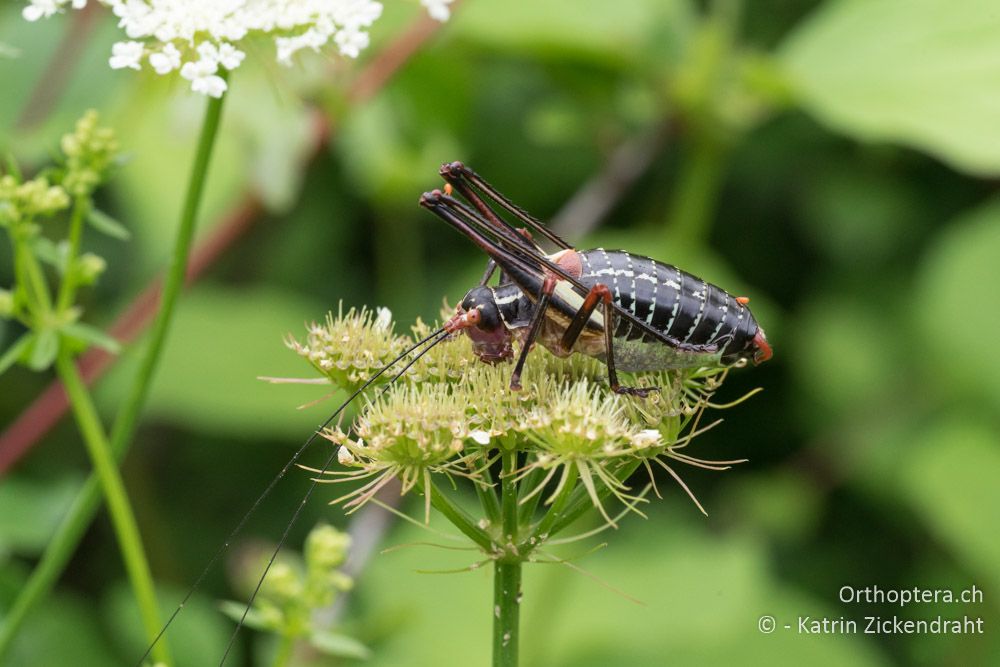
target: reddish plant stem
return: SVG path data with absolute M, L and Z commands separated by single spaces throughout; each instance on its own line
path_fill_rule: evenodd
M 20 130 L 27 130 L 41 124 L 50 114 L 69 83 L 71 75 L 81 59 L 83 51 L 96 23 L 98 15 L 98 4 L 92 2 L 81 10 L 72 12 L 72 19 L 63 38 L 58 46 L 24 106 L 16 122 L 16 127 Z

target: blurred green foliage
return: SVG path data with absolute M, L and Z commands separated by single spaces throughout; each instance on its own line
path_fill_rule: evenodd
M 485 258 L 415 206 L 420 192 L 439 186 L 438 164 L 461 158 L 534 214 L 550 220 L 625 143 L 666 136 L 596 229 L 568 239 L 580 247 L 619 246 L 682 266 L 751 300 L 776 349 L 773 362 L 729 376 L 731 399 L 758 385 L 766 389 L 696 443 L 709 458 L 750 457 L 751 464 L 723 475 L 683 471 L 711 515 L 704 521 L 671 484 L 648 521 L 628 520 L 607 549 L 573 562 L 647 604 L 639 607 L 578 573 L 552 564 L 526 569 L 523 648 L 525 665 L 988 664 L 1000 653 L 1000 497 L 1000 367 L 992 349 L 1000 323 L 1000 209 L 994 180 L 999 173 L 1000 27 L 991 3 L 937 0 L 555 1 L 536 3 L 465 0 L 451 21 L 370 100 L 352 104 L 347 91 L 354 76 L 395 41 L 420 8 L 390 1 L 360 64 L 314 61 L 309 67 L 277 71 L 268 51 L 252 54 L 233 80 L 204 210 L 204 232 L 246 192 L 257 192 L 267 211 L 184 297 L 141 433 L 124 469 L 155 571 L 177 591 L 191 582 L 251 501 L 332 406 L 331 399 L 303 413 L 294 406 L 323 396 L 324 387 L 265 385 L 256 376 L 310 376 L 310 371 L 281 341 L 338 304 L 389 306 L 399 321 L 437 316 L 443 296 L 455 301 L 479 276 Z M 93 323 L 108 324 L 164 265 L 203 103 L 175 81 L 109 70 L 105 59 L 117 34 L 112 16 L 101 15 L 73 58 L 51 61 L 73 17 L 26 24 L 8 2 L 0 10 L 0 146 L 33 173 L 84 108 L 97 107 L 131 156 L 98 204 L 134 235 L 128 247 L 97 234 L 87 239 L 110 267 L 84 303 Z M 412 570 L 463 567 L 469 556 L 415 548 L 372 558 L 357 580 L 346 619 L 378 664 L 483 664 L 489 644 L 487 575 L 420 575 Z M 142 653 L 141 640 L 106 519 L 98 520 L 47 605 L 32 615 L 8 664 L 126 664 Z M 0 482 L 0 618 L 27 575 L 60 508 L 87 467 L 73 427 L 62 424 Z M 762 613 L 792 624 L 799 615 L 855 618 L 896 613 L 909 618 L 982 616 L 986 636 L 802 636 L 756 630 Z M 226 620 L 209 612 L 213 600 L 232 597 L 222 572 L 214 572 L 172 633 L 174 647 L 196 646 L 190 664 L 210 664 L 226 641 Z M 841 585 L 981 588 L 986 601 L 968 605 L 848 605 L 837 601 Z M 272 539 L 280 533 L 306 485 L 304 472 L 283 483 L 242 539 Z M 44 388 L 44 379 L 15 368 L 2 378 L 0 423 L 7 425 Z M 105 413 L 112 416 L 134 348 L 125 348 L 120 366 L 97 387 Z M 314 498 L 292 539 L 299 544 L 317 517 L 346 526 L 340 511 Z M 307 160 L 314 112 L 331 122 L 332 138 L 317 159 Z M 427 539 L 402 524 L 386 537 L 389 544 Z M 0 247 L 0 287 L 11 283 L 9 247 Z M 2 321 L 0 350 L 22 332 Z M 263 651 L 244 635 L 246 656 Z

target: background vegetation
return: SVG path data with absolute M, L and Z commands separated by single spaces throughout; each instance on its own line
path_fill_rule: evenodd
M 1000 14 L 987 0 L 774 1 L 554 0 L 532 3 L 466 0 L 439 30 L 423 19 L 417 3 L 390 2 L 360 62 L 317 61 L 307 69 L 276 70 L 269 52 L 250 56 L 233 79 L 203 216 L 202 243 L 218 250 L 182 301 L 139 437 L 123 469 L 151 561 L 166 598 L 178 598 L 262 488 L 335 402 L 300 412 L 294 406 L 321 397 L 323 388 L 263 384 L 256 376 L 309 376 L 309 369 L 281 340 L 339 303 L 389 306 L 399 322 L 435 317 L 445 296 L 453 302 L 478 278 L 485 258 L 416 205 L 418 194 L 439 184 L 437 165 L 460 158 L 580 247 L 620 247 L 673 263 L 749 297 L 776 350 L 773 362 L 731 375 L 723 395 L 735 398 L 756 385 L 766 389 L 696 443 L 707 458 L 750 457 L 751 463 L 724 474 L 682 470 L 711 515 L 705 520 L 670 481 L 647 521 L 628 519 L 608 548 L 578 561 L 582 567 L 646 603 L 640 607 L 568 569 L 537 565 L 526 572 L 522 643 L 525 665 L 796 664 L 986 664 L 1000 652 L 1000 446 L 1000 356 L 1000 207 L 994 180 L 1000 172 Z M 86 304 L 92 324 L 109 325 L 163 268 L 204 101 L 176 81 L 110 71 L 106 54 L 118 36 L 112 17 L 97 11 L 27 25 L 14 2 L 0 7 L 0 144 L 30 172 L 42 164 L 84 108 L 97 107 L 131 157 L 99 203 L 132 230 L 133 239 L 88 238 L 110 265 Z M 413 571 L 468 565 L 469 557 L 415 547 L 369 557 L 343 622 L 375 652 L 369 665 L 484 664 L 489 651 L 489 573 L 434 576 Z M 109 525 L 96 520 L 56 590 L 27 623 L 7 664 L 128 664 L 143 644 Z M 66 420 L 16 460 L 7 459 L 0 483 L 0 615 L 10 603 L 89 468 L 74 425 Z M 246 554 L 279 535 L 305 487 L 304 472 L 284 482 L 172 631 L 174 651 L 194 664 L 213 664 L 231 625 L 212 607 L 219 598 L 239 598 Z M 854 618 L 895 614 L 911 618 L 982 616 L 986 636 L 810 636 L 758 633 L 761 614 L 791 623 L 800 615 Z M 841 586 L 968 588 L 982 588 L 985 602 L 969 605 L 844 605 L 836 597 Z M 0 423 L 9 427 L 51 379 L 16 367 L 0 379 Z M 112 414 L 135 348 L 129 346 L 97 388 L 99 403 Z M 318 519 L 347 526 L 341 511 L 315 499 L 292 537 L 296 545 Z M 426 538 L 399 522 L 381 538 L 385 546 Z M 9 247 L 0 247 L 0 286 L 11 283 Z M 0 350 L 20 332 L 2 320 Z M 244 659 L 263 648 L 245 635 Z

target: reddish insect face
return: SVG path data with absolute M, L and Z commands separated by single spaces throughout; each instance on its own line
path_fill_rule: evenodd
M 487 287 L 480 286 L 470 291 L 458 307 L 455 315 L 446 323 L 445 328 L 448 332 L 464 331 L 472 341 L 474 354 L 483 362 L 493 364 L 511 359 L 513 354 L 511 333 L 502 322 L 492 291 Z

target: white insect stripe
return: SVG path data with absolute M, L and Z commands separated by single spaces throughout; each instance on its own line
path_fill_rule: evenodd
M 605 275 L 620 276 L 631 278 L 633 277 L 633 272 L 624 269 L 604 268 L 590 273 L 590 275 L 595 276 Z
M 693 323 L 682 342 L 688 342 L 690 338 L 703 316 L 707 301 L 708 284 L 702 281 L 702 286 L 703 292 L 697 291 L 693 292 L 692 296 L 701 300 L 701 304 L 699 310 Z
M 624 253 L 627 263 L 627 270 L 623 272 L 624 276 L 631 278 L 631 286 L 629 310 L 633 316 L 636 314 L 637 306 L 637 294 L 635 276 L 633 267 L 632 256 L 626 252 Z M 634 321 L 628 320 L 629 327 L 625 336 L 627 340 L 632 334 L 634 326 Z
M 676 289 L 676 296 L 670 319 L 663 330 L 664 333 L 668 333 L 677 315 L 681 301 L 681 287 L 683 283 L 683 275 L 680 269 L 675 267 L 678 277 L 679 283 L 669 280 L 667 281 L 667 285 Z
M 620 271 L 612 268 L 610 274 L 612 277 L 614 292 L 614 297 L 616 301 L 620 303 L 621 297 L 620 289 L 618 281 L 618 276 Z M 605 252 L 605 256 L 609 262 L 609 266 L 611 266 L 610 258 Z
M 508 304 L 513 302 L 520 298 L 521 295 L 515 293 L 498 299 L 494 296 L 495 303 L 499 306 Z
M 659 282 L 656 276 L 646 273 L 641 273 L 633 277 L 637 280 L 647 281 L 654 284 L 658 284 Z
M 658 283 L 654 285 L 653 293 L 648 313 L 645 319 L 645 322 L 650 325 L 651 325 L 656 309 L 658 288 Z
M 627 260 L 628 269 L 625 275 L 631 278 L 631 300 L 630 309 L 633 315 L 636 314 L 637 287 L 636 282 L 632 259 L 631 255 L 626 252 L 625 256 Z
M 720 319 L 718 324 L 709 338 L 707 342 L 710 344 L 714 342 L 717 335 L 725 322 L 729 304 L 729 294 L 723 290 L 723 294 L 726 300 L 725 305 L 719 308 L 720 314 Z

